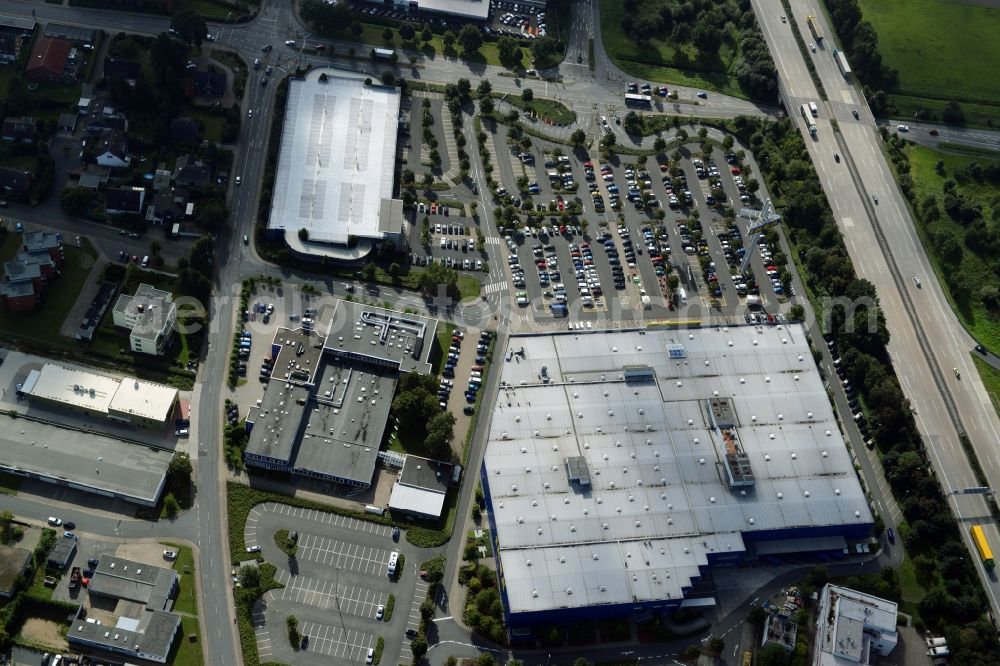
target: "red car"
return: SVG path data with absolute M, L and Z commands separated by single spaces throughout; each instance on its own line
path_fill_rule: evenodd
M 928 131 L 931 136 L 937 136 L 939 135 L 939 131 L 936 129 L 932 129 Z
M 737 166 L 733 166 L 731 169 L 731 173 L 734 175 L 738 175 L 741 173 L 741 169 Z

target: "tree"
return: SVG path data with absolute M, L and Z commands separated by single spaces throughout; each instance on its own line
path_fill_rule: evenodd
M 433 37 L 433 33 L 429 26 L 425 25 L 422 30 L 421 37 L 422 41 L 427 42 L 432 41 Z
M 298 630 L 298 622 L 297 617 L 293 615 L 286 616 L 286 625 L 288 638 L 289 642 L 293 648 L 298 648 L 301 641 L 301 636 Z
M 353 33 L 354 29 L 350 7 L 347 3 L 329 3 L 322 0 L 300 0 L 300 12 L 304 21 L 312 26 L 317 33 L 328 35 L 332 35 L 342 32 L 349 26 Z M 362 31 L 360 29 L 355 35 L 360 35 Z
M 174 34 L 185 42 L 189 44 L 193 43 L 197 46 L 201 46 L 207 34 L 207 27 L 203 18 L 193 10 L 182 10 L 174 15 L 170 24 Z
M 356 37 L 360 37 L 364 31 L 362 24 L 356 20 L 351 23 L 351 30 L 352 34 Z
M 478 50 L 481 46 L 483 41 L 482 35 L 479 29 L 475 26 L 471 24 L 465 24 L 459 33 L 458 38 L 458 43 L 461 48 L 463 53 L 467 58 L 477 54 Z
M 173 493 L 167 493 L 164 498 L 164 511 L 168 518 L 174 518 L 180 512 L 180 507 Z
M 193 468 L 188 455 L 183 453 L 176 453 L 168 466 L 165 485 L 168 490 L 174 495 L 183 506 L 190 506 L 192 490 L 192 482 Z
M 952 100 L 947 103 L 942 111 L 942 120 L 946 123 L 956 125 L 963 125 L 965 121 L 964 111 L 956 100 Z
M 757 662 L 758 666 L 789 666 L 791 663 L 791 655 L 781 646 L 774 643 L 768 643 L 757 652 Z
M 666 149 L 667 145 L 666 141 L 663 137 L 659 136 L 654 140 L 653 149 L 660 155 Z
M 452 49 L 456 41 L 456 35 L 451 30 L 447 30 L 442 37 L 443 44 L 446 49 Z
M 382 36 L 384 41 L 388 44 L 393 41 L 394 34 L 391 28 L 387 26 L 383 31 Z
M 188 264 L 190 268 L 206 276 L 211 276 L 214 263 L 214 240 L 209 236 L 202 236 L 193 244 L 188 256 Z
M 488 97 L 492 91 L 492 86 L 491 82 L 487 79 L 482 79 L 477 87 L 477 96 L 481 99 Z
M 559 45 L 557 41 L 551 37 L 545 36 L 533 40 L 531 44 L 531 49 L 535 64 L 539 66 L 544 66 L 548 63 L 549 59 L 556 55 L 559 50 Z
M 526 105 L 530 105 L 533 100 L 533 90 L 530 88 L 524 88 L 521 95 L 522 102 L 526 104 Z
M 374 282 L 376 278 L 377 274 L 376 266 L 372 263 L 367 263 L 362 269 L 361 273 L 362 275 L 362 279 L 367 282 Z
M 387 86 L 394 87 L 396 84 L 396 79 L 394 75 L 391 71 L 387 70 L 382 73 L 381 79 L 382 83 Z
M 410 650 L 415 663 L 419 662 L 426 654 L 428 649 L 428 645 L 427 640 L 423 633 L 420 633 L 411 641 Z
M 96 204 L 96 192 L 88 188 L 80 187 L 66 187 L 60 195 L 60 202 L 63 209 L 68 215 L 76 217 L 85 217 L 91 213 Z
M 394 262 L 389 265 L 388 271 L 389 275 L 395 280 L 398 279 L 401 272 L 401 268 L 399 264 Z
M 573 146 L 579 148 L 583 147 L 586 141 L 586 135 L 585 131 L 581 129 L 577 129 L 571 134 L 570 139 Z
M 422 187 L 426 190 L 431 190 L 434 183 L 434 179 L 433 175 L 429 172 L 425 172 L 422 177 L 421 181 Z
M 493 112 L 495 107 L 493 101 L 491 97 L 483 97 L 480 102 L 480 111 L 484 114 L 489 114 Z
M 457 273 L 452 269 L 450 269 L 437 263 L 433 263 L 424 270 L 420 275 L 420 285 L 422 290 L 427 294 L 433 296 L 438 295 L 439 287 L 444 287 L 446 293 L 454 295 L 457 294 Z
M 643 123 L 641 117 L 634 111 L 629 111 L 626 115 L 623 124 L 624 129 L 630 134 L 635 135 L 641 135 L 643 130 Z
M 425 449 L 439 459 L 451 459 L 451 443 L 454 433 L 455 416 L 449 411 L 443 412 L 439 411 L 427 423 L 427 434 L 425 438 Z
M 416 34 L 416 29 L 411 23 L 407 22 L 400 25 L 399 31 L 400 35 L 404 40 L 409 41 L 413 40 Z
M 522 65 L 523 55 L 519 42 L 510 36 L 501 36 L 497 43 L 498 55 L 502 64 L 509 69 L 514 69 L 518 68 Z
M 260 588 L 260 573 L 257 566 L 245 566 L 240 568 L 240 583 L 243 588 L 252 589 Z
M 0 511 L 0 543 L 7 544 L 12 540 L 13 533 L 11 527 L 14 516 L 12 512 L 8 510 Z

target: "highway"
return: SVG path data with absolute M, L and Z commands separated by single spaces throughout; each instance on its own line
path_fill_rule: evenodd
M 797 119 L 858 275 L 875 284 L 891 336 L 888 349 L 905 395 L 910 401 L 932 464 L 956 514 L 967 546 L 973 550 L 967 527 L 973 521 L 993 522 L 983 495 L 955 494 L 979 485 L 960 443 L 959 431 L 967 432 L 992 488 L 1000 485 L 1000 458 L 994 446 L 1000 432 L 1000 423 L 969 355 L 975 343 L 960 325 L 932 271 L 908 211 L 881 149 L 876 123 L 859 92 L 843 78 L 833 58 L 828 38 L 811 56 L 829 100 L 821 103 L 789 25 L 779 20 L 785 11 L 778 0 L 754 0 L 753 6 L 779 72 L 793 117 Z M 800 104 L 816 101 L 820 106 L 817 138 L 810 138 L 796 110 Z M 806 42 L 811 40 L 805 15 L 824 16 L 816 1 L 810 0 L 787 20 L 796 22 Z M 1000 611 L 1000 585 L 987 574 L 972 551 L 994 612 Z M 994 543 L 1000 543 L 1000 534 L 992 524 L 987 530 Z M 836 119 L 841 134 L 835 136 L 830 119 Z M 837 164 L 833 154 L 838 153 L 844 158 Z M 913 278 L 923 276 L 920 289 Z M 824 25 L 825 35 L 832 35 L 829 25 Z M 859 120 L 853 119 L 852 110 L 859 111 Z M 961 380 L 952 370 L 957 367 Z

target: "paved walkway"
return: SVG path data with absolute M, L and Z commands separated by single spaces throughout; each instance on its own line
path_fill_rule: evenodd
M 99 254 L 93 265 L 73 306 L 67 314 L 60 327 L 59 334 L 65 337 L 74 338 L 87 311 L 98 294 L 100 287 L 101 279 L 107 260 Z M 60 287 L 57 280 L 56 288 L 66 288 L 65 285 Z M 80 256 L 85 258 L 90 259 L 85 255 Z

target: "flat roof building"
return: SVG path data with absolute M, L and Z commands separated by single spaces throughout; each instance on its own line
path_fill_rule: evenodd
M 181 625 L 181 616 L 169 610 L 172 606 L 172 599 L 179 586 L 179 577 L 174 570 L 106 555 L 102 555 L 87 588 L 94 606 L 100 606 L 100 598 L 105 598 L 114 603 L 113 609 L 109 610 L 113 623 L 87 622 L 85 607 L 81 606 L 67 633 L 69 644 L 165 663 Z
M 400 473 L 391 493 L 389 507 L 392 511 L 409 515 L 419 518 L 436 520 L 441 516 L 452 473 L 453 466 L 449 463 L 435 461 L 412 455 L 407 455 Z
M 428 359 L 436 325 L 436 321 L 340 300 L 328 320 L 315 322 L 315 330 L 279 328 L 271 344 L 272 370 L 262 398 L 249 411 L 245 422 L 250 434 L 244 456 L 247 465 L 268 469 L 275 469 L 358 487 L 370 486 L 400 371 L 430 371 Z
M 165 427 L 173 418 L 178 404 L 178 392 L 175 388 L 130 377 L 119 379 L 87 370 L 47 363 L 39 370 L 31 370 L 18 388 L 19 393 L 39 402 L 70 409 L 91 416 L 103 416 L 112 420 L 142 427 L 159 428 Z
M 53 547 L 48 554 L 47 563 L 47 567 L 60 570 L 65 569 L 75 553 L 77 548 L 77 539 L 70 537 L 58 537 Z
M 822 590 L 818 612 L 813 662 L 813 666 L 846 666 L 850 664 L 875 664 L 875 655 L 887 656 L 894 649 L 898 641 L 897 624 L 897 603 L 847 588 L 828 584 Z
M 399 119 L 400 91 L 394 87 L 365 83 L 365 75 L 332 68 L 311 69 L 304 77 L 290 79 L 273 197 L 267 228 L 272 235 L 283 237 L 295 254 L 303 257 L 353 263 L 362 261 L 375 246 L 386 240 L 401 243 L 403 213 L 401 200 L 393 198 L 396 144 Z
M 644 330 L 511 336 L 504 358 L 499 395 L 492 412 L 486 452 L 481 472 L 509 627 L 597 618 L 618 614 L 678 608 L 708 569 L 790 551 L 842 551 L 847 539 L 868 535 L 874 522 L 801 326 L 783 325 L 768 328 L 740 327 L 687 330 Z
M 134 296 L 121 293 L 113 309 L 113 320 L 116 327 L 130 329 L 130 344 L 132 351 L 153 355 L 162 355 L 166 350 L 172 338 L 177 317 L 177 312 L 172 293 L 159 289 L 147 284 L 140 284 Z

